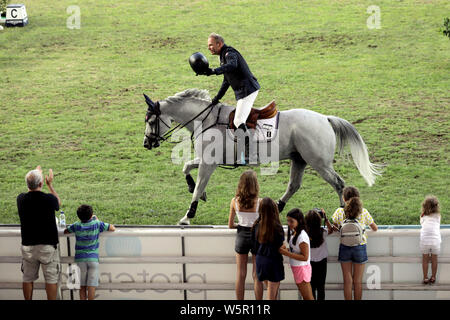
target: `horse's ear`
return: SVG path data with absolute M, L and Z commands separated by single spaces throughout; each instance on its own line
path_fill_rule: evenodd
M 149 108 L 153 109 L 155 105 L 155 104 L 144 92 L 143 94 L 144 96 L 147 104 L 149 107 Z

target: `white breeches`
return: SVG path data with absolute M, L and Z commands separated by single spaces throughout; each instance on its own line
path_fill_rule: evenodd
M 248 117 L 250 113 L 251 109 L 259 91 L 259 89 L 251 94 L 237 101 L 236 111 L 235 114 L 234 121 L 233 121 L 236 128 L 238 128 L 240 124 L 245 124 Z

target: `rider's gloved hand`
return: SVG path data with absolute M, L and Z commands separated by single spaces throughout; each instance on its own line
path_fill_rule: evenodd
M 215 96 L 212 100 L 211 104 L 213 105 L 217 105 L 215 104 L 219 103 L 219 99 L 216 97 Z
M 215 70 L 214 70 L 210 68 L 208 68 L 207 70 L 206 68 L 205 75 L 208 76 L 215 74 Z

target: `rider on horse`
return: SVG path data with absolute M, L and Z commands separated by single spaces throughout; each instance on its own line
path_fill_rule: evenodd
M 235 133 L 238 138 L 244 137 L 244 135 L 247 130 L 246 122 L 252 107 L 260 88 L 256 78 L 251 72 L 246 62 L 240 53 L 232 47 L 225 44 L 223 37 L 213 32 L 208 39 L 208 48 L 212 54 L 220 56 L 220 67 L 215 69 L 207 68 L 204 74 L 209 76 L 213 74 L 218 75 L 223 74 L 224 78 L 220 89 L 218 93 L 212 100 L 212 104 L 217 104 L 224 95 L 230 86 L 234 91 L 237 102 L 234 120 L 234 124 L 237 129 Z

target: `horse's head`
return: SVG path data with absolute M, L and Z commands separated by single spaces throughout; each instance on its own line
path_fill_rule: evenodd
M 144 139 L 143 146 L 148 149 L 156 148 L 160 146 L 160 141 L 164 139 L 164 135 L 170 128 L 172 119 L 171 117 L 162 113 L 160 103 L 158 100 L 155 104 L 148 96 L 144 94 L 145 99 L 148 107 L 145 119 L 146 126 Z
M 161 141 L 168 139 L 173 132 L 169 132 L 173 120 L 182 125 L 180 128 L 184 127 L 193 133 L 194 129 L 194 125 L 193 121 L 197 119 L 201 121 L 206 115 L 201 116 L 204 111 L 206 106 L 210 104 L 211 100 L 209 94 L 206 90 L 192 89 L 188 89 L 161 101 L 153 102 L 148 96 L 144 94 L 145 99 L 148 106 L 147 112 L 145 120 L 146 126 L 144 141 L 144 147 L 148 149 L 159 147 Z

